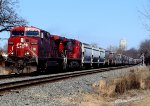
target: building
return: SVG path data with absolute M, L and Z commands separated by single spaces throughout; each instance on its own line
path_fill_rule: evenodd
M 124 38 L 120 40 L 119 48 L 122 50 L 126 50 L 127 46 L 127 43 L 126 38 L 125 40 Z

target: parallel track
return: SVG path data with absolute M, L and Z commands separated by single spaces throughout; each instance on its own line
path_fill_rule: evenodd
M 45 75 L 37 76 L 33 78 L 26 78 L 22 80 L 17 80 L 4 83 L 1 83 L 0 86 L 0 91 L 3 91 L 22 87 L 32 86 L 36 84 L 40 84 L 45 82 L 49 82 L 56 81 L 69 78 L 80 76 L 85 75 L 96 73 L 107 71 L 114 70 L 114 69 L 118 69 L 130 67 L 131 66 L 121 66 L 119 67 L 111 67 L 107 68 L 93 69 L 81 71 L 71 72 L 56 74 L 49 75 Z
M 30 76 L 32 74 L 12 74 L 8 75 L 0 75 L 0 81 L 4 79 L 19 78 L 24 78 Z

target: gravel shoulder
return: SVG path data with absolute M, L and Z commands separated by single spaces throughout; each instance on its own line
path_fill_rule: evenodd
M 31 106 L 101 106 L 100 104 L 104 105 L 103 100 L 103 98 L 98 97 L 100 96 L 96 96 L 93 94 L 90 93 L 93 92 L 92 85 L 94 83 L 102 79 L 107 78 L 111 78 L 124 76 L 128 74 L 131 70 L 136 69 L 138 70 L 139 69 L 143 68 L 143 66 L 135 66 L 130 68 L 124 69 L 120 69 L 107 72 L 98 73 L 90 75 L 88 75 L 80 77 L 72 78 L 64 80 L 62 80 L 58 82 L 50 83 L 46 83 L 36 86 L 29 87 L 27 88 L 12 90 L 8 92 L 2 93 L 0 95 L 0 103 L 4 106 L 26 106 L 24 105 Z M 92 100 L 91 105 L 88 105 L 88 100 Z M 105 103 L 106 106 L 109 105 L 113 105 L 109 103 L 107 103 L 109 104 Z M 94 105 L 95 103 L 100 105 Z M 100 101 L 95 101 L 97 100 L 102 100 Z

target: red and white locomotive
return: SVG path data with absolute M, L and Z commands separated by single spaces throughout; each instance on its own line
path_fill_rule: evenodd
M 115 54 L 111 52 L 109 52 L 104 49 L 96 47 L 94 47 L 88 44 L 82 43 L 78 40 L 70 39 L 56 35 L 53 35 L 48 32 L 38 28 L 34 27 L 22 26 L 17 26 L 19 27 L 14 27 L 10 32 L 10 37 L 8 41 L 8 55 L 7 59 L 5 63 L 6 68 L 8 68 L 11 70 L 10 73 L 29 73 L 42 70 L 43 71 L 49 67 L 58 67 L 63 70 L 70 68 L 73 69 L 84 67 L 100 67 L 106 65 L 127 64 L 129 64 L 124 62 L 128 62 L 127 58 L 123 60 L 124 56 Z
M 67 65 L 67 63 L 69 63 L 68 66 L 72 68 L 73 67 L 79 67 L 79 62 L 81 57 L 80 53 L 81 51 L 79 47 L 80 43 L 79 41 L 70 39 L 66 39 L 66 38 L 55 35 L 51 35 L 48 32 L 35 27 L 20 26 L 13 28 L 10 32 L 10 37 L 8 41 L 8 55 L 7 60 L 5 63 L 6 68 L 12 69 L 11 70 L 12 72 L 17 73 L 22 71 L 24 73 L 28 73 L 42 69 L 41 70 L 47 69 L 46 68 L 49 66 L 58 66 L 64 69 L 66 69 Z M 66 58 L 67 56 L 67 60 Z

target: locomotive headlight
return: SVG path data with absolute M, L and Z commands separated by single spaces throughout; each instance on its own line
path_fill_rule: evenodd
M 11 56 L 12 55 L 15 53 L 11 52 Z
M 36 48 L 32 48 L 33 51 L 36 51 Z
M 27 52 L 25 52 L 25 55 L 29 55 L 30 54 L 27 50 Z
M 28 55 L 29 55 L 29 52 L 25 53 Z
M 23 43 L 24 42 L 24 38 L 21 38 L 21 41 L 19 42 Z

